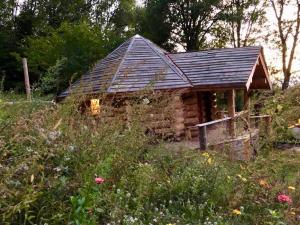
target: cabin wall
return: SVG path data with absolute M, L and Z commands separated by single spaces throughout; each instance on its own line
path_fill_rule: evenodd
M 170 137 L 178 139 L 183 137 L 185 128 L 184 125 L 184 119 L 183 104 L 180 95 L 171 95 L 171 97 L 166 95 L 157 100 L 157 99 L 152 102 L 151 98 L 148 104 L 142 101 L 137 104 L 135 100 L 128 99 L 123 101 L 118 99 L 119 103 L 118 106 L 113 106 L 112 101 L 103 102 L 101 105 L 101 110 L 100 114 L 96 116 L 100 121 L 105 123 L 112 122 L 119 122 L 124 123 L 124 126 L 131 127 L 136 121 L 140 122 L 147 133 L 158 135 L 164 138 L 168 138 Z
M 201 105 L 202 103 L 200 94 L 196 92 L 191 92 L 183 95 L 182 96 L 183 105 L 184 109 L 184 124 L 186 132 L 186 135 L 188 139 L 193 139 L 198 137 L 198 131 L 197 127 L 194 127 L 195 125 L 200 123 L 201 121 L 202 109 Z
M 101 108 L 101 112 L 98 116 L 101 121 L 106 122 L 110 122 L 117 119 L 129 128 L 135 120 L 140 121 L 145 129 L 145 132 L 155 134 L 165 138 L 172 137 L 177 140 L 181 140 L 185 138 L 190 139 L 194 139 L 198 138 L 198 129 L 194 125 L 201 123 L 206 122 L 207 118 L 207 107 L 208 107 L 205 93 L 199 92 L 189 92 L 191 93 L 179 94 L 168 94 L 162 97 L 157 103 L 152 104 L 152 101 L 148 104 L 141 103 L 137 104 L 129 99 L 122 101 L 118 100 L 119 102 L 118 106 L 112 106 L 111 102 L 102 103 Z

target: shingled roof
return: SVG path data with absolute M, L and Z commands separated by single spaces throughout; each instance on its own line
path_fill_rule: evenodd
M 66 91 L 62 93 L 59 97 L 64 97 L 78 88 L 84 93 L 110 92 L 108 93 L 135 91 L 140 90 L 148 86 L 150 86 L 155 89 L 164 89 L 177 88 L 192 87 L 191 83 L 178 67 L 173 63 L 167 55 L 168 52 L 160 48 L 155 44 L 139 35 L 136 35 L 124 43 L 102 60 L 89 72 L 76 82 Z
M 135 35 L 116 49 L 105 58 L 97 63 L 93 69 L 72 85 L 64 92 L 59 95 L 59 97 L 65 97 L 71 93 L 78 91 L 89 94 L 103 92 L 113 93 L 120 92 L 128 92 L 141 90 L 148 86 L 154 89 L 195 88 L 220 87 L 251 88 L 271 88 L 269 77 L 261 47 L 252 47 L 220 49 L 197 52 L 171 54 L 156 45 L 149 40 L 144 38 L 139 35 Z

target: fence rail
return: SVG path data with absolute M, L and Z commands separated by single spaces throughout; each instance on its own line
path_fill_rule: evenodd
M 207 127 L 224 123 L 224 122 L 229 124 L 226 125 L 229 127 L 229 132 L 230 138 L 234 138 L 235 136 L 235 124 L 238 119 L 242 120 L 244 124 L 243 128 L 244 130 L 248 130 L 250 133 L 250 122 L 251 120 L 255 120 L 255 128 L 258 128 L 258 124 L 260 120 L 264 120 L 265 122 L 265 130 L 266 134 L 270 134 L 270 128 L 271 116 L 269 115 L 250 116 L 248 111 L 242 111 L 238 113 L 233 117 L 228 117 L 208 122 L 199 124 L 197 124 L 193 127 L 197 127 L 199 132 L 199 144 L 200 150 L 206 150 L 208 147 L 208 142 Z M 245 116 L 245 118 L 242 117 Z

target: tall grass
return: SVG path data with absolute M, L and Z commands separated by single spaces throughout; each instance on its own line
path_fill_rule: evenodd
M 130 127 L 121 117 L 108 121 L 81 112 L 78 106 L 82 99 L 74 98 L 58 105 L 29 103 L 8 105 L 1 105 L 0 124 L 1 133 L 0 140 L 0 217 L 0 224 L 200 224 L 273 224 L 295 222 L 297 215 L 290 215 L 300 209 L 297 201 L 291 205 L 281 204 L 276 201 L 277 194 L 284 190 L 288 191 L 287 186 L 292 185 L 299 189 L 299 168 L 294 168 L 295 179 L 276 181 L 277 175 L 271 178 L 263 166 L 266 162 L 264 158 L 260 158 L 254 163 L 244 163 L 232 162 L 215 153 L 201 153 L 188 149 L 173 149 L 155 137 L 145 134 L 144 114 L 149 106 L 132 103 L 133 113 Z M 270 186 L 274 184 L 274 189 L 258 184 L 263 178 Z M 98 184 L 94 181 L 96 177 L 105 179 L 103 183 Z M 160 101 L 152 101 L 152 107 L 159 107 Z M 299 199 L 299 194 L 291 192 L 293 199 Z M 139 104 L 143 98 L 135 98 Z

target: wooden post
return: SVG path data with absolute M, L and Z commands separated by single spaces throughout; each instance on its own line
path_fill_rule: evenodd
M 207 135 L 206 126 L 201 126 L 203 127 L 199 127 L 199 136 L 200 150 L 207 150 Z
M 235 130 L 236 132 L 235 121 L 235 91 L 234 89 L 227 91 L 227 97 L 228 111 L 229 117 L 233 118 L 229 121 L 229 133 L 231 137 L 235 137 Z
M 217 112 L 217 96 L 216 92 L 212 92 L 210 97 L 211 103 L 211 108 L 212 120 L 220 119 L 219 117 L 218 119 Z
M 24 73 L 24 78 L 26 93 L 28 102 L 29 101 L 31 101 L 31 97 L 30 84 L 28 71 L 27 60 L 26 58 L 22 58 L 22 61 Z
M 246 119 L 248 123 L 248 129 L 250 129 L 250 94 L 245 88 L 244 93 L 244 110 L 247 111 Z
M 271 116 L 266 116 L 265 118 L 264 116 L 265 124 L 265 133 L 267 136 L 270 135 L 271 131 L 270 133 L 271 129 Z

